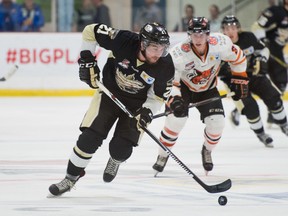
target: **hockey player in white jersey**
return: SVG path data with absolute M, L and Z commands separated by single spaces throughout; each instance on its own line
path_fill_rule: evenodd
M 160 141 L 166 146 L 171 149 L 175 145 L 176 141 L 188 118 L 188 107 L 189 103 L 194 103 L 214 97 L 220 96 L 217 87 L 217 75 L 222 61 L 228 62 L 231 68 L 232 77 L 230 87 L 231 91 L 236 92 L 232 99 L 237 100 L 247 97 L 248 89 L 248 80 L 246 72 L 246 58 L 242 51 L 238 46 L 233 44 L 230 38 L 220 33 L 210 33 L 209 22 L 205 17 L 194 17 L 189 23 L 188 32 L 188 40 L 175 45 L 170 51 L 175 67 L 175 78 L 170 98 L 165 109 L 173 110 L 173 114 L 168 115 L 165 120 L 165 124 L 160 135 Z M 206 125 L 204 132 L 204 140 L 201 153 L 203 166 L 206 172 L 213 170 L 213 165 L 211 153 L 220 140 L 224 126 L 224 112 L 221 100 L 217 100 L 206 105 L 196 107 L 200 113 L 202 122 Z M 168 156 L 166 152 L 160 148 L 156 163 L 152 166 L 156 173 L 162 172 L 168 160 Z

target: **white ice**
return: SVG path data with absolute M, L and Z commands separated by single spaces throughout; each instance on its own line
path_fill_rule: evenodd
M 134 153 L 129 160 L 121 165 L 117 176 L 112 183 L 103 183 L 102 174 L 109 156 L 108 151 L 108 144 L 111 134 L 96 153 L 87 168 L 87 174 L 76 185 L 76 189 L 57 198 L 47 198 L 49 185 L 60 181 L 64 176 L 68 159 L 80 132 L 78 128 L 84 114 L 90 102 L 91 97 L 1 97 L 0 102 L 0 212 L 0 216 L 88 216 L 92 215 L 103 216 L 109 215 L 158 216 L 186 215 L 199 216 L 286 216 L 288 211 L 288 138 L 275 126 L 268 129 L 266 123 L 267 112 L 263 103 L 259 101 L 265 129 L 274 139 L 274 149 L 269 149 L 264 147 L 250 129 L 244 116 L 242 116 L 240 126 L 233 128 L 229 120 L 230 112 L 234 107 L 232 101 L 228 99 L 223 99 L 226 112 L 226 126 L 221 141 L 213 152 L 214 170 L 206 177 L 202 167 L 200 153 L 203 141 L 203 125 L 195 108 L 190 110 L 190 117 L 173 150 L 174 154 L 196 174 L 201 180 L 210 185 L 219 183 L 230 178 L 233 184 L 229 191 L 218 194 L 209 194 L 170 157 L 164 172 L 154 179 L 152 166 L 157 156 L 158 146 L 149 136 L 145 135 L 140 146 L 134 149 Z M 163 125 L 164 118 L 158 118 L 148 128 L 158 137 Z M 220 195 L 227 195 L 228 201 L 227 206 L 220 206 L 217 200 Z M 288 111 L 288 102 L 285 102 L 286 111 Z

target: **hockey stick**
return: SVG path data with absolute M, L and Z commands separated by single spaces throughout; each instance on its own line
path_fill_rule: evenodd
M 228 97 L 234 96 L 236 94 L 233 92 L 219 96 L 211 98 L 201 101 L 194 103 L 189 104 L 188 108 L 191 108 L 196 107 L 210 103 L 214 101 L 215 101 Z M 153 119 L 160 118 L 158 117 L 166 116 L 173 113 L 172 109 L 164 112 L 153 116 Z
M 0 81 L 5 81 L 9 79 L 18 69 L 18 67 L 19 66 L 15 65 L 13 67 L 9 69 L 7 73 L 2 77 L 1 76 Z
M 277 57 L 271 54 L 270 53 L 270 57 L 280 65 L 285 68 L 288 68 L 288 67 L 287 63 L 286 63 Z
M 189 175 L 191 175 L 194 180 L 204 188 L 207 192 L 212 193 L 218 193 L 226 191 L 230 189 L 232 185 L 232 183 L 230 179 L 228 179 L 225 181 L 221 183 L 214 185 L 207 185 L 191 171 L 175 154 L 158 140 L 146 127 L 142 127 L 142 128 L 159 146 L 180 165 Z M 125 105 L 114 96 L 100 81 L 96 80 L 96 83 L 100 89 L 118 105 L 130 118 L 134 118 L 133 114 L 127 109 Z

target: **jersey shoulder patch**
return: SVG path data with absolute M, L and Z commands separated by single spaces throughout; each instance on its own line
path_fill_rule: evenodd
M 188 52 L 191 51 L 191 47 L 190 43 L 183 43 L 181 46 L 181 50 L 184 52 Z
M 210 36 L 208 41 L 209 43 L 209 44 L 213 45 L 217 45 L 218 43 L 218 38 L 214 36 Z
M 208 40 L 208 43 L 213 46 L 225 46 L 225 44 L 226 44 L 229 37 L 221 33 L 211 33 Z
M 213 52 L 224 52 L 231 47 L 232 43 L 231 39 L 227 36 L 223 34 L 219 33 L 212 33 L 209 38 L 208 43 L 209 41 L 209 46 Z

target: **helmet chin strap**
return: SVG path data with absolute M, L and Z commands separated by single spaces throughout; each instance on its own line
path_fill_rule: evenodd
M 143 58 L 144 56 L 144 61 L 146 61 L 146 53 L 145 49 L 143 49 L 142 45 L 143 47 L 143 42 L 141 42 L 140 50 L 139 54 L 139 60 L 143 61 L 140 59 L 141 55 L 142 55 Z
M 146 60 L 146 50 L 144 49 L 145 50 L 141 50 L 141 53 L 144 57 Z

